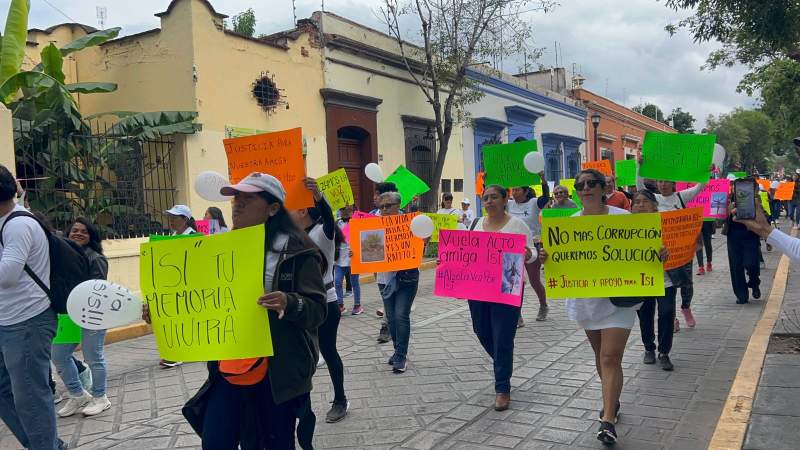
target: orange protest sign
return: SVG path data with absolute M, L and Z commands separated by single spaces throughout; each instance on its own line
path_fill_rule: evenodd
M 666 211 L 661 213 L 662 227 L 662 240 L 669 253 L 668 259 L 664 264 L 664 270 L 674 269 L 689 263 L 695 255 L 697 240 L 703 221 L 703 207 Z
M 770 190 L 771 186 L 771 181 L 767 179 L 762 179 L 758 178 L 757 181 L 759 185 L 763 190 L 768 192 Z
M 477 173 L 476 178 L 476 183 L 475 188 L 477 197 L 478 196 L 482 196 L 483 194 L 485 182 L 485 172 L 481 171 Z
M 792 200 L 792 198 L 795 186 L 795 182 L 781 182 L 775 192 L 774 197 L 775 200 Z
M 350 220 L 350 244 L 353 255 L 351 259 L 351 269 L 354 274 L 396 271 L 406 269 L 417 268 L 421 265 L 424 244 L 422 239 L 415 237 L 411 232 L 410 225 L 412 220 L 418 213 L 400 215 L 386 216 Z
M 280 180 L 287 194 L 285 205 L 287 209 L 299 209 L 313 206 L 314 202 L 311 192 L 306 189 L 303 181 L 306 176 L 305 165 L 302 153 L 302 132 L 300 127 L 288 130 L 227 139 L 223 140 L 228 162 L 230 179 L 232 183 L 236 183 L 253 172 L 267 173 L 274 176 Z
M 607 176 L 612 176 L 613 174 L 610 161 L 608 160 L 601 160 L 597 161 L 593 161 L 582 163 L 582 169 L 594 169 L 599 171 Z

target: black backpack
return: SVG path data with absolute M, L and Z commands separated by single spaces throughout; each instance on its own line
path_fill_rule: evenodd
M 15 217 L 30 217 L 37 221 L 47 236 L 49 249 L 50 267 L 50 288 L 48 288 L 26 263 L 24 270 L 47 295 L 51 302 L 51 306 L 56 313 L 67 314 L 66 306 L 68 296 L 77 285 L 92 278 L 90 274 L 90 264 L 84 249 L 79 245 L 67 239 L 53 233 L 30 212 L 16 211 L 9 215 L 0 231 L 0 245 L 4 245 L 2 234 L 6 224 Z

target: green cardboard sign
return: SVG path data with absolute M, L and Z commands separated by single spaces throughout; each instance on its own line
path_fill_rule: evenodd
M 570 217 L 579 211 L 581 211 L 581 208 L 547 208 L 542 211 L 542 218 L 566 217 Z
M 180 234 L 182 235 L 149 235 L 149 242 L 153 242 L 160 241 L 177 239 L 186 238 L 199 237 L 206 236 L 202 233 L 193 233 L 186 235 Z
M 748 176 L 746 172 L 736 171 L 738 172 L 728 172 L 732 175 L 734 175 L 736 179 L 746 178 Z
M 53 340 L 53 344 L 76 344 L 81 342 L 81 328 L 73 322 L 67 314 L 58 314 L 57 332 Z
M 402 165 L 400 165 L 391 175 L 383 181 L 390 182 L 395 184 L 401 196 L 401 201 L 400 208 L 404 208 L 408 203 L 412 201 L 414 197 L 425 193 L 429 191 L 430 187 L 421 179 Z
M 636 186 L 636 160 L 621 160 L 615 162 L 615 168 L 616 182 L 617 186 Z
M 642 148 L 643 158 L 639 171 L 641 177 L 657 180 L 684 181 L 689 182 L 704 183 L 709 180 L 713 153 L 717 136 L 708 134 L 699 135 L 691 134 L 679 134 L 647 131 Z
M 528 172 L 524 165 L 524 158 L 528 153 L 537 151 L 537 142 L 532 140 L 503 144 L 483 145 L 482 150 L 483 165 L 485 172 L 485 186 L 496 184 L 508 188 L 536 185 L 541 184 L 541 179 L 539 175 Z

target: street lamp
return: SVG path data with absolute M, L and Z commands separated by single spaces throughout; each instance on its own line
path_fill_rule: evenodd
M 594 150 L 594 160 L 598 162 L 598 126 L 602 117 L 596 113 L 591 116 L 591 120 L 594 130 L 593 144 Z

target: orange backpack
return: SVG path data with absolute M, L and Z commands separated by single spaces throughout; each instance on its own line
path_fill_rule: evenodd
M 264 357 L 259 358 L 253 358 L 219 361 L 219 369 L 220 373 L 229 383 L 237 385 L 254 385 L 263 380 L 266 375 L 268 366 L 268 359 Z

